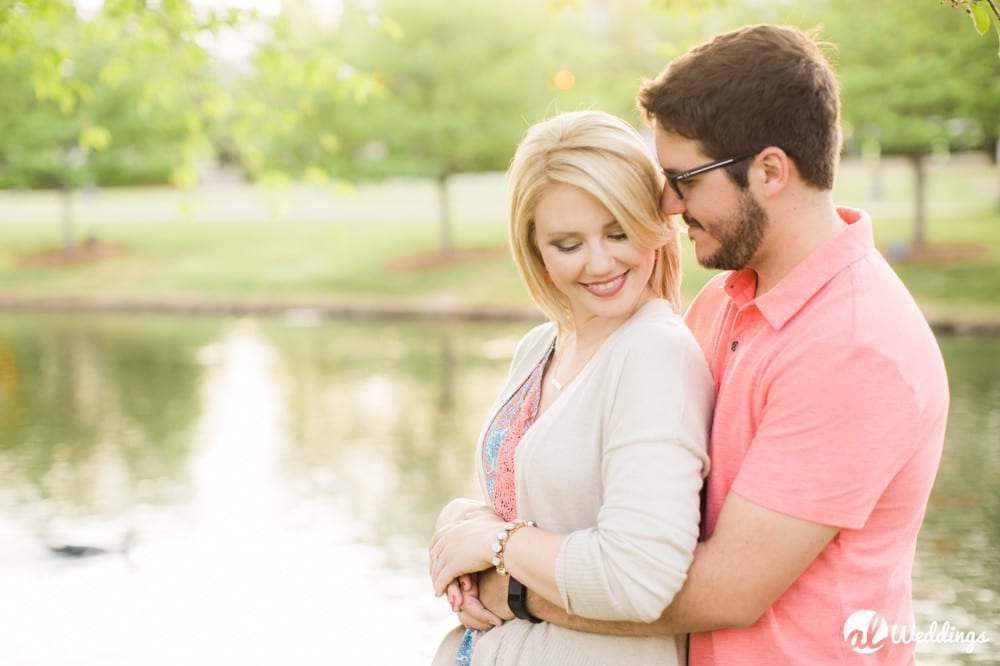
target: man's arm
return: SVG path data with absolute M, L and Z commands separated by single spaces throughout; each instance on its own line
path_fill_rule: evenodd
M 528 608 L 532 615 L 567 628 L 595 633 L 626 635 L 657 635 L 699 632 L 731 627 L 745 627 L 754 623 L 801 574 L 838 532 L 838 528 L 814 523 L 769 510 L 730 492 L 722 508 L 713 535 L 698 546 L 684 585 L 658 620 L 650 624 L 598 621 L 567 614 L 564 610 L 529 591 Z M 507 615 L 505 577 L 480 573 L 480 597 L 484 605 L 500 615 Z

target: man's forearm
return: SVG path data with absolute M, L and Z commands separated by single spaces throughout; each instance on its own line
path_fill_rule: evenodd
M 602 621 L 569 614 L 562 608 L 546 600 L 540 595 L 531 593 L 529 589 L 527 600 L 527 606 L 530 613 L 541 619 L 563 627 L 579 631 L 609 635 L 628 636 L 645 636 L 662 635 L 669 632 L 662 630 L 659 621 L 650 624 L 621 621 Z
M 795 581 L 838 532 L 836 527 L 814 523 L 769 510 L 731 493 L 725 500 L 713 537 L 698 545 L 685 582 L 658 620 L 650 624 L 596 621 L 569 615 L 562 609 L 529 592 L 528 608 L 537 617 L 571 629 L 590 632 L 628 636 L 681 634 L 749 626 L 758 620 L 777 598 Z
M 672 613 L 674 606 L 666 610 L 656 622 L 644 623 L 625 621 L 604 621 L 568 614 L 562 607 L 547 600 L 542 595 L 532 592 L 529 588 L 527 598 L 527 609 L 534 616 L 557 625 L 583 632 L 635 637 L 642 636 L 667 635 L 675 633 L 683 633 L 684 629 L 676 629 L 677 625 Z M 499 575 L 492 569 L 480 572 L 478 579 L 480 600 L 485 606 L 501 617 L 510 617 L 510 612 L 507 606 L 508 577 Z

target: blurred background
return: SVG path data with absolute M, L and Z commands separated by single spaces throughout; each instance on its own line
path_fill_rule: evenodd
M 839 202 L 871 211 L 878 241 L 937 331 L 949 371 L 953 402 L 944 456 L 918 549 L 913 589 L 918 630 L 946 632 L 916 648 L 922 664 L 996 663 L 1000 658 L 1000 555 L 1000 129 L 1000 24 L 985 1 L 916 0 L 537 0 L 422 2 L 411 0 L 0 0 L 0 638 L 0 665 L 426 663 L 453 618 L 426 581 L 426 547 L 438 509 L 454 495 L 475 496 L 472 448 L 519 336 L 540 319 L 507 254 L 503 171 L 527 126 L 557 112 L 586 108 L 608 109 L 642 128 L 633 100 L 640 83 L 688 48 L 720 31 L 763 20 L 818 29 L 841 80 L 845 147 L 835 189 Z M 685 241 L 684 297 L 688 302 L 709 277 Z

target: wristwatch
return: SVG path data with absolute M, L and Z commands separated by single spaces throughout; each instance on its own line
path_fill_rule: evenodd
M 540 623 L 542 620 L 530 614 L 527 608 L 527 595 L 528 589 L 519 581 L 510 575 L 509 581 L 507 601 L 510 609 L 516 618 L 530 621 L 532 623 Z

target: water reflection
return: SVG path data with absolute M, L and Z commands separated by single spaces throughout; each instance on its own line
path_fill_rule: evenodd
M 0 321 L 0 455 L 3 467 L 4 504 L 10 506 L 43 501 L 52 511 L 115 513 L 139 502 L 169 500 L 188 454 L 192 429 L 202 407 L 196 389 L 201 370 L 192 351 L 218 334 L 219 324 L 200 320 L 184 327 L 183 336 L 172 326 L 137 325 L 136 320 L 90 320 L 83 326 L 78 318 L 5 316 Z
M 1000 491 L 997 481 L 1000 477 L 1000 340 L 977 340 L 946 338 L 940 341 L 948 368 L 952 397 L 945 448 L 927 515 L 920 535 L 914 578 L 914 594 L 919 627 L 928 627 L 934 620 L 940 625 L 946 622 L 965 631 L 986 632 L 991 638 L 991 643 L 977 646 L 974 654 L 965 654 L 955 645 L 921 646 L 927 664 L 1000 663 L 1000 618 L 996 612 L 1000 599 Z
M 240 322 L 219 342 L 203 348 L 201 357 L 210 367 L 202 383 L 203 413 L 196 437 L 202 447 L 193 457 L 191 466 L 193 483 L 197 493 L 196 504 L 201 510 L 198 521 L 201 532 L 223 542 L 244 544 L 251 553 L 255 544 L 247 541 L 274 528 L 279 517 L 282 501 L 281 486 L 275 477 L 277 459 L 285 445 L 283 426 L 284 403 L 279 384 L 274 378 L 274 352 L 255 333 L 250 322 Z
M 474 494 L 471 449 L 524 323 L 479 325 L 360 322 L 323 323 L 274 321 L 22 315 L 0 318 L 0 626 L 15 629 L 0 642 L 0 663 L 47 665 L 349 663 L 424 663 L 451 620 L 442 603 L 429 597 L 423 550 L 439 506 L 453 495 Z M 1000 539 L 1000 341 L 943 340 L 954 395 L 945 455 L 919 546 L 914 585 L 918 628 L 947 621 L 962 631 L 986 632 L 993 641 L 965 655 L 959 645 L 920 645 L 921 664 L 992 663 L 999 659 L 1000 622 L 996 617 Z M 128 558 L 112 557 L 56 562 L 43 547 L 58 531 L 92 543 L 112 542 L 129 529 L 138 534 Z
M 471 465 L 471 448 L 508 362 L 522 324 L 482 327 L 367 322 L 331 324 L 311 329 L 268 328 L 268 334 L 284 358 L 291 413 L 289 424 L 295 450 L 293 464 L 307 467 L 316 490 L 331 497 L 365 525 L 365 539 L 385 547 L 393 565 L 413 568 L 413 552 L 396 553 L 396 546 L 405 541 L 426 542 L 439 506 L 455 495 L 475 493 Z

